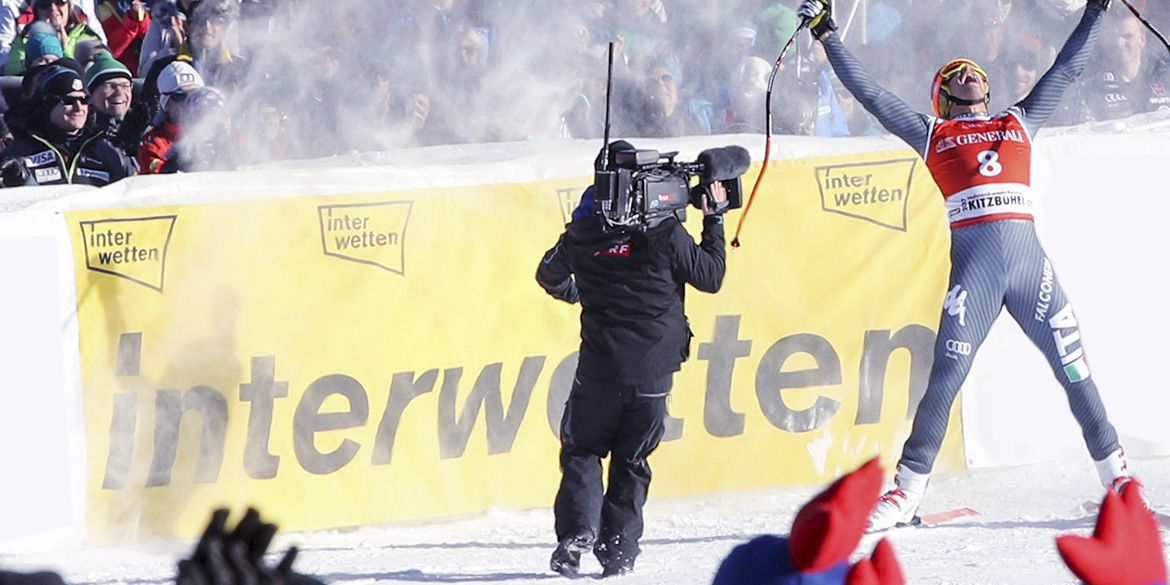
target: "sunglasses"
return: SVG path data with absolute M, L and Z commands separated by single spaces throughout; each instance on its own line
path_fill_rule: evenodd
M 88 96 L 79 96 L 67 95 L 59 98 L 60 103 L 65 106 L 84 105 L 88 105 Z
M 185 102 L 190 94 L 184 91 L 176 91 L 169 93 L 165 94 L 172 100 L 179 102 Z
M 68 4 L 70 0 L 41 0 L 34 4 L 35 8 L 46 9 L 50 8 L 53 4 L 60 6 Z
M 659 76 L 651 76 L 647 77 L 646 82 L 649 83 L 661 82 L 665 84 L 672 82 L 676 79 L 674 76 L 668 73 L 669 74 L 663 74 Z

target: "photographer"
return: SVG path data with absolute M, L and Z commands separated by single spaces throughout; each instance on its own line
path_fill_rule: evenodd
M 637 227 L 615 228 L 608 226 L 593 198 L 599 187 L 589 188 L 557 244 L 544 255 L 535 278 L 550 295 L 570 303 L 582 302 L 581 341 L 578 367 L 562 420 L 560 462 L 563 475 L 554 505 L 558 543 L 549 567 L 565 576 L 577 575 L 581 553 L 592 549 L 602 565 L 604 578 L 632 571 L 643 530 L 642 512 L 652 474 L 647 459 L 661 441 L 673 374 L 688 356 L 691 334 L 684 311 L 684 283 L 711 294 L 719 290 L 725 271 L 723 217 L 711 207 L 723 208 L 728 196 L 722 182 L 709 182 L 710 200 L 704 196 L 702 241 L 697 245 L 674 213 Z M 635 151 L 631 144 L 618 140 L 609 147 L 609 167 L 614 167 L 617 153 Z M 611 454 L 607 489 L 602 493 L 601 458 Z M 600 154 L 596 170 L 603 170 Z

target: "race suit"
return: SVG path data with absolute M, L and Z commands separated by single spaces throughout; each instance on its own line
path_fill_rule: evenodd
M 882 125 L 914 148 L 924 160 L 945 199 L 951 230 L 951 271 L 934 350 L 934 360 L 926 392 L 919 406 L 899 463 L 916 473 L 930 473 L 946 431 L 951 406 L 971 367 L 976 352 L 1004 307 L 1044 355 L 1066 394 L 1093 460 L 1101 460 L 1120 448 L 1117 433 L 1108 418 L 1089 369 L 1075 314 L 1037 237 L 1032 216 L 1031 168 L 1032 134 L 1053 114 L 1064 92 L 1082 72 L 1094 45 L 1103 8 L 1091 2 L 1050 70 L 1045 73 L 1028 96 L 998 115 L 966 115 L 951 120 L 916 113 L 905 102 L 879 86 L 833 34 L 822 39 L 829 60 L 842 83 Z

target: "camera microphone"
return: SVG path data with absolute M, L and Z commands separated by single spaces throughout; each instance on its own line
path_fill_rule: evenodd
M 697 157 L 696 162 L 704 166 L 700 175 L 701 182 L 706 183 L 736 179 L 743 175 L 751 165 L 751 155 L 744 147 L 734 145 L 704 150 Z

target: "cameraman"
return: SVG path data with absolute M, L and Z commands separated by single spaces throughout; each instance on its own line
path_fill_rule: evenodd
M 557 545 L 549 566 L 564 577 L 577 575 L 581 553 L 592 549 L 603 567 L 603 578 L 632 571 L 643 530 L 642 510 L 652 475 L 647 459 L 662 438 L 672 376 L 688 356 L 691 334 L 684 311 L 684 283 L 710 294 L 719 291 L 725 271 L 723 219 L 704 198 L 702 242 L 697 245 L 674 214 L 644 229 L 606 230 L 593 201 L 594 188 L 590 186 L 557 244 L 544 255 L 535 278 L 550 295 L 570 303 L 582 302 L 580 359 L 560 427 L 562 480 L 554 504 Z M 600 459 L 611 454 L 608 487 L 603 493 Z M 728 199 L 723 184 L 714 181 L 709 188 L 717 204 Z M 610 147 L 610 167 L 617 152 L 634 150 L 631 144 L 616 140 Z M 601 154 L 596 163 L 600 171 Z

